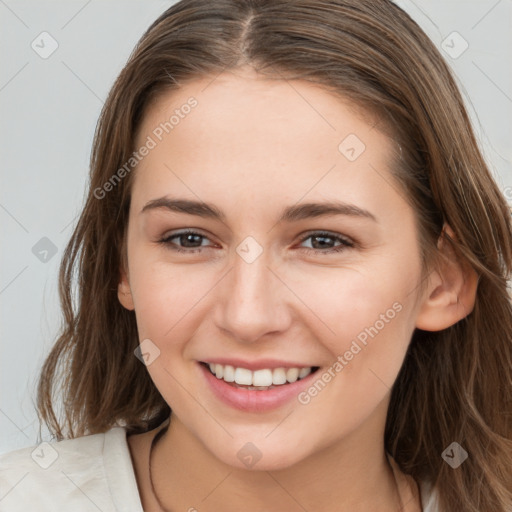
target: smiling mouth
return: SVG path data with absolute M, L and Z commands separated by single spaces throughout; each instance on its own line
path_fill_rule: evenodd
M 218 379 L 222 380 L 233 387 L 253 390 L 264 391 L 292 383 L 302 379 L 315 372 L 320 368 L 316 366 L 308 367 L 302 367 L 263 369 L 252 371 L 246 368 L 212 363 L 201 362 L 200 364 L 209 370 L 208 371 Z

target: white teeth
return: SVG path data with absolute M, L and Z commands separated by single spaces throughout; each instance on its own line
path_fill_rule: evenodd
M 258 370 L 253 372 L 252 384 L 257 387 L 262 386 L 269 386 L 273 384 L 273 374 L 272 370 L 268 369 Z
M 247 385 L 251 386 L 253 383 L 253 372 L 250 370 L 243 368 L 236 368 L 234 374 L 234 379 L 237 384 L 242 385 Z
M 209 364 L 210 371 L 219 379 L 223 379 L 225 382 L 232 383 L 236 386 L 249 386 L 249 389 L 265 390 L 279 385 L 283 385 L 287 383 L 292 383 L 309 375 L 312 371 L 312 367 L 300 367 L 286 368 L 282 367 L 271 369 L 262 369 L 254 371 L 240 367 L 236 368 L 230 365 L 213 364 Z
M 272 373 L 272 382 L 274 385 L 278 385 L 285 384 L 287 381 L 286 376 L 286 372 L 284 368 L 275 368 Z
M 298 375 L 299 379 L 301 379 L 305 377 L 311 373 L 311 369 L 310 367 L 308 368 L 301 368 Z
M 224 373 L 223 377 L 224 381 L 228 382 L 228 383 L 236 381 L 235 380 L 235 371 L 234 367 L 230 365 L 226 365 L 225 367 L 224 365 Z
M 299 369 L 297 368 L 288 368 L 286 372 L 286 380 L 291 383 L 295 382 L 298 378 L 299 374 Z

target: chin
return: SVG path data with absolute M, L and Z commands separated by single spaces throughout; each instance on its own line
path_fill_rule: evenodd
M 253 471 L 274 471 L 286 469 L 304 460 L 308 455 L 302 451 L 298 452 L 296 443 L 289 443 L 289 445 L 284 445 L 282 441 L 277 441 L 270 442 L 264 440 L 251 442 L 244 439 L 239 441 L 235 440 L 228 445 L 212 447 L 211 452 L 217 459 L 228 465 L 238 469 Z

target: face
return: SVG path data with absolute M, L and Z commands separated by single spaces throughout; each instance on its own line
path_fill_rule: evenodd
M 243 468 L 245 455 L 262 456 L 257 468 L 284 468 L 342 444 L 357 435 L 370 437 L 383 428 L 391 387 L 396 378 L 415 326 L 417 286 L 422 277 L 415 216 L 389 169 L 395 143 L 345 102 L 309 82 L 270 80 L 242 69 L 189 83 L 163 97 L 148 110 L 138 134 L 137 147 L 151 147 L 134 172 L 127 238 L 128 266 L 119 287 L 119 297 L 124 306 L 135 311 L 143 351 L 149 352 L 147 371 L 175 416 L 218 460 Z

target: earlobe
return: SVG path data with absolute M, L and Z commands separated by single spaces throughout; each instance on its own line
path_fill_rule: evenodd
M 128 278 L 125 271 L 121 270 L 120 276 L 120 280 L 118 286 L 118 300 L 126 309 L 130 310 L 134 310 L 134 306 L 133 299 Z
M 438 249 L 445 257 L 441 267 L 430 274 L 427 290 L 416 320 L 416 328 L 428 331 L 440 331 L 453 325 L 471 313 L 474 307 L 478 282 L 478 276 L 474 269 L 467 262 L 463 262 L 458 259 L 452 247 L 445 237 L 445 233 L 452 239 L 456 238 L 450 226 L 445 225 L 438 243 Z

